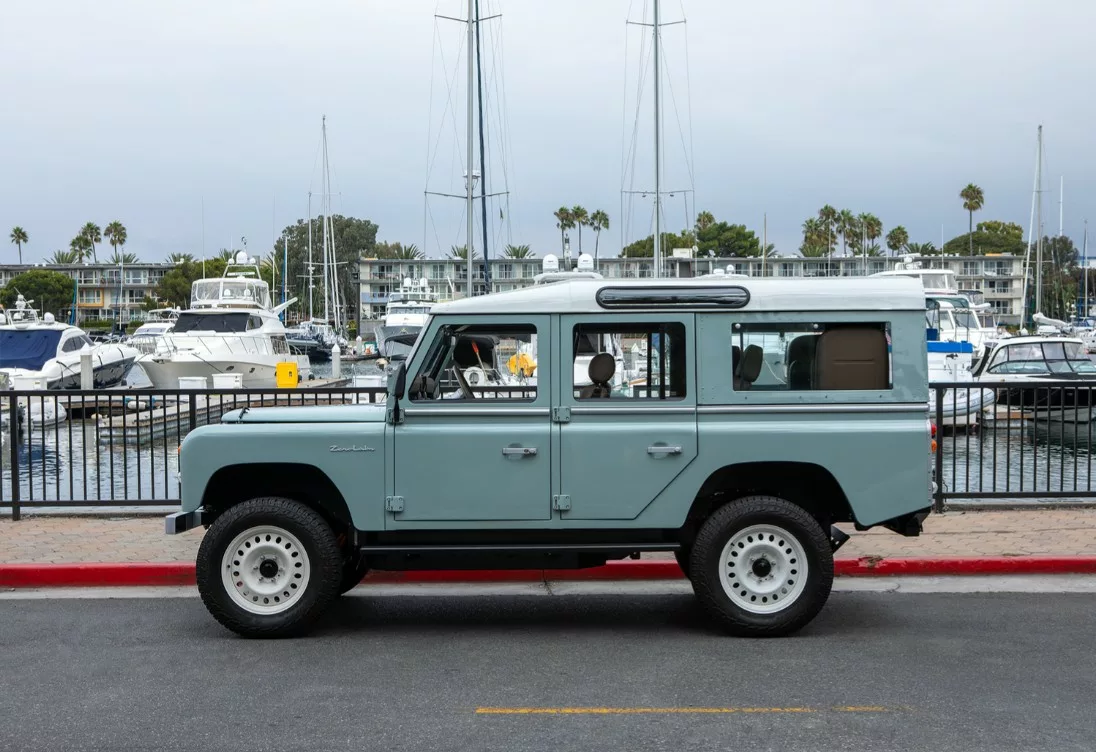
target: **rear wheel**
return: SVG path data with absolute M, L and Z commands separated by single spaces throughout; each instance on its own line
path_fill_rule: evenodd
M 342 574 L 342 558 L 332 529 L 318 513 L 301 503 L 283 498 L 268 497 L 253 499 L 230 508 L 215 520 L 202 540 L 197 559 L 197 583 L 202 599 L 210 613 L 227 628 L 245 637 L 281 637 L 301 634 L 308 630 L 339 591 Z
M 690 559 L 690 571 L 695 590 L 704 607 L 728 633 L 743 636 L 779 636 L 795 632 L 813 619 L 825 604 L 832 586 L 833 558 L 829 541 L 819 523 L 801 507 L 776 497 L 752 496 L 733 501 L 715 511 L 703 524 L 696 538 Z

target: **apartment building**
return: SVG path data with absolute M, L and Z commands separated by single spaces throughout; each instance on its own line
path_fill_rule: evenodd
M 140 262 L 124 265 L 96 264 L 88 263 L 67 265 L 40 264 L 0 264 L 0 287 L 6 286 L 14 276 L 33 269 L 42 269 L 64 273 L 76 282 L 76 324 L 101 320 L 142 321 L 147 317 L 141 305 L 147 296 L 155 299 L 157 287 L 166 272 L 173 268 L 174 264 L 166 262 Z M 68 317 L 71 313 L 72 306 L 70 301 L 60 308 L 61 316 Z M 50 303 L 50 309 L 58 310 Z
M 711 273 L 717 268 L 754 277 L 811 278 L 864 276 L 891 269 L 898 259 L 890 257 L 856 258 L 822 258 L 778 257 L 767 259 L 721 259 L 669 257 L 665 260 L 662 277 L 687 278 Z M 404 278 L 427 279 L 442 301 L 467 295 L 467 262 L 453 259 L 396 260 L 364 259 L 359 262 L 360 312 L 362 320 L 382 318 L 390 294 L 398 289 Z M 937 256 L 915 257 L 924 267 L 948 269 L 954 271 L 960 288 L 981 290 L 1002 324 L 1016 325 L 1020 323 L 1023 274 L 1023 256 Z M 489 262 L 491 293 L 527 287 L 542 268 L 542 258 L 522 259 L 491 258 Z M 652 258 L 600 258 L 598 271 L 608 279 L 648 278 L 655 276 Z M 473 261 L 473 294 L 483 294 L 489 291 L 482 260 Z

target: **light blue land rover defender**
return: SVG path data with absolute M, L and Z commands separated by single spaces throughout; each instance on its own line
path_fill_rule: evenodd
M 930 502 L 930 444 L 923 291 L 915 278 L 800 280 L 710 278 L 694 280 L 574 280 L 437 305 L 407 358 L 393 370 L 385 405 L 241 409 L 189 434 L 181 447 L 182 511 L 166 519 L 169 534 L 207 525 L 197 560 L 197 582 L 206 607 L 224 626 L 246 636 L 284 636 L 305 632 L 337 596 L 355 586 L 369 570 L 591 567 L 644 552 L 673 552 L 710 615 L 732 635 L 787 635 L 808 623 L 827 601 L 833 579 L 833 552 L 848 538 L 833 523 L 853 523 L 858 531 L 881 525 L 901 535 L 918 536 Z

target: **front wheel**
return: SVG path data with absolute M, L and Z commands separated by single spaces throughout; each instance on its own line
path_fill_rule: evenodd
M 690 572 L 695 591 L 705 608 L 729 633 L 741 636 L 781 636 L 797 631 L 813 619 L 823 607 L 830 593 L 833 577 L 833 559 L 830 544 L 820 524 L 800 507 L 777 497 L 753 496 L 730 502 L 713 513 L 700 528 L 691 553 Z
M 311 508 L 290 499 L 269 497 L 249 500 L 229 509 L 217 518 L 204 536 L 198 553 L 196 571 L 199 592 L 208 610 L 224 626 L 245 637 L 280 637 L 298 635 L 308 630 L 339 591 L 342 575 L 342 557 L 333 531 L 326 521 Z

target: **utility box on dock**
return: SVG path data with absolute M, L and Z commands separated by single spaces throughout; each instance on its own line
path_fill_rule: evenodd
M 299 378 L 297 362 L 280 362 L 276 364 L 276 388 L 295 388 L 298 384 Z
M 213 389 L 241 389 L 243 385 L 242 373 L 217 373 L 212 375 Z

